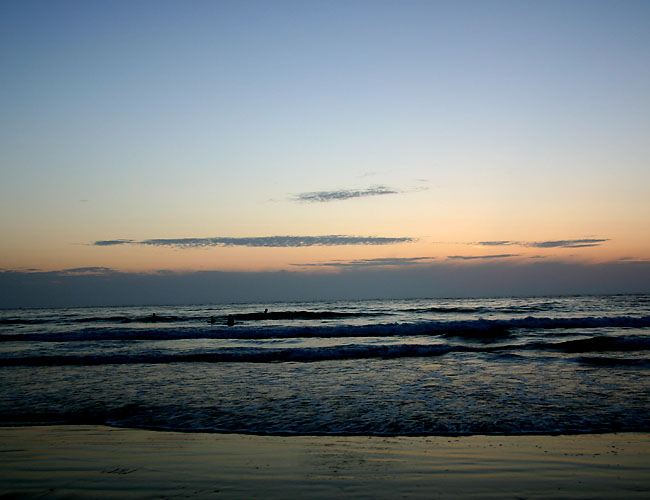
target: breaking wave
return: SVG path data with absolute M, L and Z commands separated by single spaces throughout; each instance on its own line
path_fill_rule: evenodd
M 598 337 L 560 342 L 533 342 L 526 344 L 482 345 L 448 344 L 420 344 L 346 345 L 300 348 L 238 347 L 227 347 L 189 352 L 163 353 L 159 352 L 135 353 L 92 354 L 11 356 L 0 359 L 0 366 L 48 366 L 71 365 L 140 364 L 195 363 L 237 363 L 312 362 L 319 361 L 379 358 L 430 357 L 441 356 L 451 352 L 495 353 L 508 353 L 512 351 L 540 351 L 547 350 L 570 353 L 619 352 L 645 351 L 650 350 L 650 338 L 643 336 L 616 337 L 598 336 Z
M 199 326 L 187 327 L 134 329 L 120 326 L 101 328 L 81 329 L 76 331 L 17 334 L 0 334 L 0 341 L 21 341 L 62 342 L 100 340 L 158 340 L 203 339 L 277 339 L 300 338 L 418 336 L 438 335 L 479 339 L 490 339 L 506 337 L 516 330 L 588 329 L 605 328 L 645 328 L 650 326 L 650 316 L 641 316 L 550 318 L 529 316 L 524 318 L 498 319 L 481 319 L 458 321 L 427 321 L 412 323 L 390 323 L 363 325 L 329 325 L 288 327 L 284 326 L 250 326 L 238 324 L 233 327 L 211 326 L 202 322 Z

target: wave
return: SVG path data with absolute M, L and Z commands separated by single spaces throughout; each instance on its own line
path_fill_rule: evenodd
M 410 312 L 423 313 L 427 312 L 442 313 L 474 313 L 489 312 L 491 309 L 480 306 L 474 307 L 452 306 L 448 307 L 440 306 L 431 306 L 433 307 L 416 308 L 404 309 L 405 312 Z
M 0 360 L 0 366 L 47 366 L 80 365 L 133 364 L 205 363 L 235 362 L 240 363 L 301 362 L 352 359 L 439 356 L 452 351 L 474 351 L 478 349 L 462 346 L 407 344 L 403 345 L 386 345 L 364 346 L 356 345 L 313 348 L 224 348 L 210 352 L 176 353 L 165 354 L 161 353 L 133 354 L 63 355 L 11 357 Z
M 538 312 L 548 312 L 558 307 L 558 305 L 554 303 L 555 304 L 536 304 L 517 306 L 496 307 L 491 311 L 505 314 L 522 314 Z
M 535 343 L 530 346 L 533 348 L 557 350 L 569 353 L 594 352 L 612 351 L 621 352 L 641 351 L 650 350 L 650 337 L 642 336 L 617 337 L 609 336 L 598 336 L 590 338 L 572 340 L 555 343 Z
M 189 322 L 204 323 L 214 318 L 216 322 L 225 324 L 229 314 L 220 314 L 200 316 L 185 316 L 152 314 L 143 316 L 134 316 L 118 315 L 77 317 L 72 315 L 44 318 L 28 318 L 10 317 L 0 319 L 0 325 L 27 325 L 81 323 L 183 323 Z M 235 320 L 243 322 L 262 320 L 272 321 L 283 320 L 315 320 L 342 319 L 385 316 L 393 314 L 389 312 L 357 312 L 325 311 L 288 311 L 237 313 L 232 315 Z
M 72 320 L 73 322 L 78 323 L 92 323 L 99 322 L 122 323 L 129 323 L 133 321 L 133 319 L 126 316 L 108 316 L 106 317 L 99 317 L 77 318 Z M 150 317 L 148 321 L 151 321 Z
M 123 402 L 75 405 L 71 408 L 50 408 L 7 411 L 0 408 L 0 425 L 8 426 L 57 425 L 102 425 L 163 431 L 215 433 L 227 433 L 286 436 L 449 436 L 492 435 L 544 435 L 600 433 L 611 432 L 647 432 L 650 424 L 644 414 L 627 414 L 625 418 L 613 419 L 601 414 L 587 415 L 577 419 L 575 415 L 542 415 L 532 420 L 524 413 L 501 419 L 491 415 L 485 417 L 467 412 L 461 414 L 437 415 L 435 411 L 413 418 L 397 418 L 369 412 L 364 420 L 321 417 L 315 414 L 313 419 L 301 418 L 289 408 L 280 419 L 276 413 L 262 411 L 247 411 L 246 405 L 230 407 L 225 411 L 208 406 L 179 407 L 175 405 L 153 404 L 142 400 L 132 403 Z M 313 411 L 307 404 L 302 413 Z
M 327 311 L 279 311 L 275 312 L 263 312 L 245 313 L 233 314 L 235 320 L 245 321 L 252 320 L 308 320 L 331 319 L 354 318 L 381 316 L 387 315 L 391 313 L 377 312 L 349 312 Z
M 232 327 L 227 327 L 220 324 L 211 326 L 204 321 L 195 326 L 185 327 L 172 326 L 161 328 L 134 328 L 122 326 L 98 327 L 62 332 L 0 334 L 0 342 L 5 341 L 69 342 L 80 341 L 125 340 L 232 339 L 267 339 L 357 337 L 438 336 L 437 335 L 489 341 L 507 337 L 517 330 L 581 329 L 585 330 L 601 328 L 650 328 L 650 316 L 584 317 L 550 318 L 529 316 L 524 318 L 500 319 L 478 319 L 458 321 L 428 321 L 412 323 L 392 323 L 357 325 L 328 325 L 287 327 L 270 325 L 254 326 L 239 323 Z
M 196 318 L 183 318 L 175 316 L 147 316 L 139 317 L 117 316 L 74 317 L 70 315 L 60 317 L 40 318 L 16 318 L 12 317 L 0 319 L 0 325 L 29 325 L 52 324 L 83 323 L 123 323 L 140 322 L 144 323 L 167 322 L 175 322 L 191 320 Z
M 620 367 L 643 368 L 650 368 L 650 359 L 626 358 L 603 356 L 580 356 L 575 360 L 583 364 L 606 367 Z
M 44 324 L 54 322 L 50 319 L 43 319 L 15 318 L 4 318 L 0 320 L 0 325 L 33 325 Z
M 545 303 L 529 304 L 517 306 L 508 305 L 506 306 L 435 306 L 418 308 L 404 309 L 405 312 L 426 313 L 456 313 L 479 314 L 501 313 L 502 314 L 523 314 L 539 312 L 548 312 L 562 306 L 557 302 L 547 302 Z
M 211 351 L 179 352 L 164 353 L 151 351 L 145 353 L 127 354 L 119 353 L 111 354 L 10 356 L 0 360 L 0 366 L 40 366 L 130 364 L 204 363 L 245 363 L 302 362 L 379 358 L 430 357 L 440 356 L 450 353 L 494 353 L 498 355 L 508 354 L 514 351 L 540 351 L 549 350 L 570 353 L 613 352 L 640 352 L 650 350 L 650 338 L 643 336 L 618 337 L 598 336 L 598 337 L 560 342 L 532 342 L 527 344 L 475 345 L 447 344 L 407 344 L 361 345 L 356 344 L 321 347 L 302 347 L 280 348 L 256 347 L 237 347 L 217 348 Z

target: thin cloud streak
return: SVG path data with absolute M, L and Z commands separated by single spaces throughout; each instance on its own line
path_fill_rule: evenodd
M 102 240 L 96 241 L 92 244 L 95 246 L 112 246 L 119 245 L 137 243 L 133 240 L 129 239 L 117 239 L 113 240 Z
M 236 238 L 228 237 L 194 238 L 152 239 L 138 241 L 121 239 L 115 240 L 103 240 L 97 241 L 92 245 L 99 246 L 122 245 L 126 244 L 143 245 L 162 247 L 172 247 L 184 249 L 212 247 L 231 247 L 235 246 L 252 247 L 301 247 L 324 246 L 365 245 L 384 245 L 415 242 L 415 238 L 407 237 L 386 237 L 330 235 L 322 236 L 285 236 L 251 237 Z
M 494 255 L 470 256 L 456 255 L 446 257 L 452 260 L 483 260 L 496 259 L 516 257 L 520 256 L 520 254 L 496 254 Z
M 105 267 L 96 266 L 94 267 L 82 267 L 66 269 L 60 272 L 68 275 L 79 274 L 103 274 L 115 272 L 113 269 Z
M 345 190 L 323 191 L 301 193 L 292 198 L 292 201 L 314 203 L 323 203 L 335 201 L 339 201 L 357 198 L 394 194 L 398 194 L 400 191 L 384 186 L 376 186 L 367 189 L 353 190 L 354 189 Z
M 586 239 L 564 240 L 554 240 L 535 242 L 527 242 L 503 240 L 493 241 L 484 241 L 473 243 L 482 246 L 488 246 L 492 247 L 497 246 L 520 246 L 534 248 L 581 248 L 598 246 L 605 242 L 610 241 L 610 239 L 604 239 L 588 238 Z
M 350 268 L 370 267 L 401 266 L 408 266 L 429 263 L 436 258 L 434 257 L 419 257 L 397 258 L 388 257 L 390 258 L 359 259 L 346 261 L 336 261 L 316 263 L 298 264 L 292 264 L 293 266 L 300 267 L 327 267 Z
M 610 240 L 606 239 L 581 239 L 577 240 L 564 240 L 552 241 L 536 242 L 530 243 L 526 246 L 537 248 L 578 248 L 598 246 L 603 243 Z
M 618 259 L 618 262 L 622 262 L 641 263 L 650 263 L 650 259 L 634 257 L 622 257 Z
M 478 242 L 477 244 L 481 246 L 508 246 L 518 244 L 515 242 L 505 240 L 501 240 L 499 241 L 486 241 Z

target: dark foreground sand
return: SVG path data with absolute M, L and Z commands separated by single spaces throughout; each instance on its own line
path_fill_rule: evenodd
M 161 432 L 111 428 L 102 426 L 50 426 L 46 427 L 0 428 L 0 498 L 342 498 L 492 498 L 499 499 L 544 498 L 619 499 L 650 498 L 650 434 L 618 434 L 563 436 L 475 436 L 458 438 L 438 437 L 281 437 Z

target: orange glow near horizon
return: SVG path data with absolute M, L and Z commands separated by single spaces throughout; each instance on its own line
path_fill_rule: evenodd
M 592 263 L 626 260 L 647 260 L 650 250 L 648 243 L 643 241 L 629 242 L 613 240 L 593 243 L 594 246 L 558 247 L 549 248 L 525 246 L 525 242 L 514 241 L 510 244 L 481 245 L 478 241 L 468 242 L 431 242 L 423 238 L 412 242 L 383 245 L 317 246 L 307 247 L 240 247 L 236 246 L 191 248 L 161 247 L 133 244 L 111 246 L 75 245 L 64 245 L 54 246 L 44 254 L 41 249 L 20 249 L 13 255 L 7 253 L 3 256 L 4 270 L 34 269 L 44 271 L 54 271 L 85 267 L 104 267 L 125 272 L 154 272 L 160 270 L 183 271 L 213 270 L 228 271 L 268 271 L 285 270 L 334 271 L 347 268 L 346 264 L 363 261 L 368 264 L 377 259 L 395 259 L 399 268 L 399 259 L 422 259 L 421 264 L 433 263 L 474 264 L 496 260 L 522 263 L 543 260 L 553 260 Z

